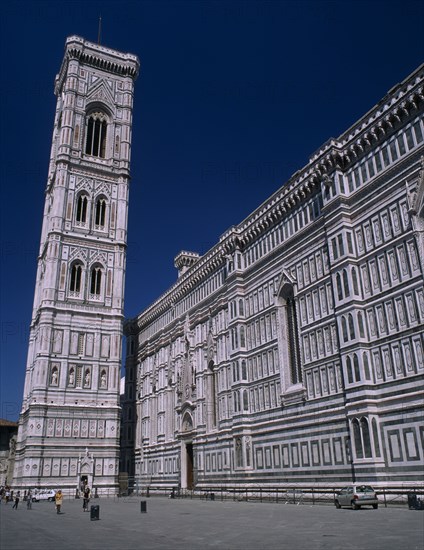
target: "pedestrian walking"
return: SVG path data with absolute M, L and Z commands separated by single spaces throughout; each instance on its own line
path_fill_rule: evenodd
M 32 492 L 33 491 L 29 490 L 27 496 L 27 509 L 32 509 Z
M 88 506 L 90 498 L 90 488 L 87 486 L 84 487 L 83 498 L 83 512 L 88 511 Z
M 63 495 L 61 491 L 62 490 L 58 490 L 55 495 L 55 501 L 57 515 L 61 513 L 61 507 L 63 503 Z
M 14 503 L 12 509 L 18 509 L 18 506 L 20 498 L 20 492 L 18 491 L 15 496 Z

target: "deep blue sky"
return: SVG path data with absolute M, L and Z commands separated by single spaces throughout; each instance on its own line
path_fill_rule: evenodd
M 351 1 L 124 1 L 14 1 L 2 6 L 0 29 L 1 51 L 1 287 L 1 418 L 18 419 L 22 397 L 28 338 L 55 103 L 53 82 L 61 64 L 66 36 L 76 34 L 97 42 L 98 18 L 102 15 L 102 44 L 139 55 L 142 71 L 136 84 L 125 315 L 134 316 L 153 301 L 177 279 L 173 259 L 181 249 L 205 253 L 228 227 L 241 221 L 294 173 L 324 141 L 343 132 L 424 60 L 423 33 L 424 10 L 422 1 Z

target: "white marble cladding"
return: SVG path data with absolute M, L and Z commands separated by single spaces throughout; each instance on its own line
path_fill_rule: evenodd
M 67 486 L 79 487 L 81 474 L 88 475 L 92 483 L 96 461 L 101 460 L 100 474 L 96 476 L 96 485 L 105 489 L 117 487 L 119 436 L 119 389 L 127 231 L 129 171 L 134 83 L 140 66 L 136 56 L 109 49 L 74 36 L 67 39 L 63 62 L 55 83 L 57 100 L 45 202 L 24 392 L 17 446 L 15 486 L 27 486 L 29 472 L 37 471 L 39 485 L 46 476 L 53 485 L 58 478 L 73 478 Z
M 126 323 L 127 353 L 123 444 L 135 450 L 132 460 L 133 473 L 143 483 L 189 486 L 237 482 L 270 484 L 349 482 L 353 471 L 374 483 L 417 482 L 424 462 L 422 447 L 423 428 L 414 418 L 422 414 L 423 350 L 424 343 L 423 274 L 424 247 L 422 243 L 424 182 L 423 67 L 419 68 L 338 140 L 329 140 L 293 178 L 240 224 L 229 229 L 211 250 L 194 262 L 165 294 L 136 318 Z

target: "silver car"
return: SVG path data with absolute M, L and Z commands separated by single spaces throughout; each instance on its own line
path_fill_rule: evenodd
M 348 506 L 355 510 L 359 509 L 363 506 L 371 506 L 375 509 L 378 509 L 378 498 L 373 488 L 368 485 L 351 485 L 342 489 L 336 494 L 335 501 L 335 507 L 340 508 L 343 506 Z

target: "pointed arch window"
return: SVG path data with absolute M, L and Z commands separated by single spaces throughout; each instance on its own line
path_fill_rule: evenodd
M 348 356 L 346 360 L 346 365 L 348 380 L 349 384 L 352 384 L 353 382 L 353 374 L 352 369 L 351 358 Z
M 69 289 L 71 293 L 79 294 L 81 292 L 82 282 L 82 264 L 80 263 L 74 263 L 71 269 L 70 284 L 70 285 Z
M 299 342 L 298 325 L 295 299 L 292 285 L 286 285 L 283 290 L 282 297 L 286 303 L 287 340 L 288 344 L 288 351 L 290 366 L 291 383 L 297 384 L 302 382 L 302 376 L 300 355 Z
M 378 428 L 377 423 L 375 418 L 373 418 L 372 421 L 372 428 L 374 444 L 375 453 L 377 457 L 380 457 L 381 455 L 379 440 Z
M 363 449 L 361 436 L 359 423 L 357 419 L 353 419 L 352 424 L 354 440 L 355 447 L 356 453 L 357 458 L 363 458 Z
M 243 390 L 243 409 L 244 411 L 248 411 L 249 407 L 248 402 L 248 394 L 247 390 Z
M 361 417 L 360 420 L 354 418 L 352 421 L 352 427 L 355 447 L 356 455 L 358 459 L 368 458 L 372 458 L 372 451 L 370 431 L 368 419 L 365 417 Z
M 208 366 L 209 370 L 209 386 L 210 408 L 210 427 L 214 429 L 217 425 L 217 419 L 218 415 L 217 406 L 217 376 L 215 366 L 213 361 L 211 361 Z
M 105 197 L 101 197 L 97 199 L 95 209 L 95 228 L 98 229 L 104 229 L 105 225 L 106 213 L 106 205 L 107 205 Z
M 360 423 L 360 424 L 362 435 L 365 458 L 369 458 L 373 455 L 372 454 L 370 435 L 369 426 L 367 418 L 363 417 L 362 416 Z
M 92 269 L 91 273 L 90 286 L 90 294 L 96 297 L 99 297 L 101 293 L 102 271 L 101 267 L 100 266 L 96 266 Z
M 353 290 L 355 295 L 359 295 L 358 279 L 357 276 L 356 268 L 353 267 L 352 270 L 352 274 Z
M 349 333 L 350 339 L 354 339 L 355 337 L 355 332 L 353 318 L 352 314 L 350 314 L 348 315 Z
M 342 315 L 341 321 L 342 327 L 343 341 L 346 342 L 348 341 L 348 337 L 347 326 L 346 318 L 343 316 Z
M 77 225 L 85 225 L 87 221 L 88 199 L 88 198 L 86 194 L 82 194 L 77 198 L 76 219 Z
M 364 325 L 363 316 L 361 312 L 358 312 L 358 320 L 359 334 L 361 338 L 364 338 L 365 336 L 365 332 Z
M 337 273 L 336 278 L 337 293 L 339 301 L 343 300 L 343 293 L 341 279 L 340 273 Z
M 87 128 L 86 147 L 85 151 L 87 155 L 96 157 L 105 158 L 106 150 L 107 126 L 107 120 L 105 115 L 101 112 L 93 112 L 88 116 L 87 123 Z
M 369 365 L 368 357 L 366 353 L 364 351 L 363 356 L 363 361 L 365 377 L 368 381 L 369 380 L 371 379 Z
M 357 382 L 361 380 L 360 370 L 359 366 L 359 362 L 357 354 L 355 353 L 353 357 L 353 363 L 354 367 L 355 379 Z
M 343 271 L 343 282 L 345 297 L 350 296 L 350 293 L 349 284 L 347 271 L 345 268 Z

